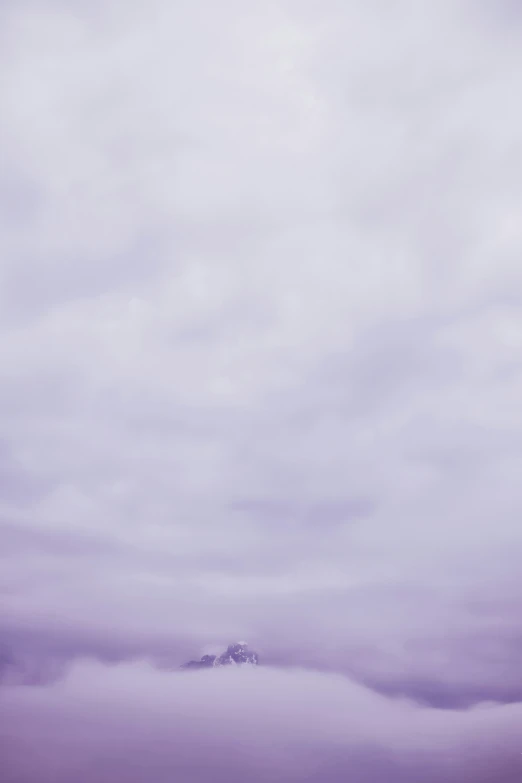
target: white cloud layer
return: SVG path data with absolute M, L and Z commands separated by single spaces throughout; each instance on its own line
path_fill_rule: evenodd
M 341 677 L 297 670 L 291 673 L 267 669 L 229 669 L 188 674 L 160 674 L 144 667 L 123 665 L 112 670 L 96 665 L 81 665 L 69 677 L 51 689 L 7 689 L 2 700 L 10 711 L 10 727 L 0 737 L 8 783 L 53 783 L 115 780 L 167 782 L 177 776 L 186 783 L 253 781 L 286 781 L 374 783 L 383 780 L 393 783 L 488 783 L 494 780 L 513 783 L 520 779 L 520 745 L 521 705 L 507 706 L 482 705 L 473 710 L 453 713 L 423 709 L 405 701 L 385 699 Z

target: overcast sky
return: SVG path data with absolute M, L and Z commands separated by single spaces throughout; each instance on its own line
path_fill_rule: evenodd
M 142 657 L 162 668 L 246 638 L 266 662 L 298 665 L 344 675 L 377 691 L 450 706 L 522 700 L 522 481 L 522 10 L 514 0 L 444 0 L 189 0 L 3 0 L 0 7 L 0 633 L 4 647 L 35 670 L 87 654 L 106 661 Z

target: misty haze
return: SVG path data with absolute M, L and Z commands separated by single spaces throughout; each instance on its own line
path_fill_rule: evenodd
M 522 21 L 522 3 L 504 0 L 0 0 L 0 782 L 17 783 L 522 783 Z

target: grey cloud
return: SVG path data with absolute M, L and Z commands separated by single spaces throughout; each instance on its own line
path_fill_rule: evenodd
M 416 8 L 407 3 L 294 2 L 194 4 L 116 2 L 106 3 L 11 3 L 2 5 L 2 123 L 0 143 L 10 162 L 0 180 L 3 231 L 0 240 L 0 423 L 3 447 L 0 453 L 1 638 L 38 672 L 38 659 L 61 665 L 84 656 L 119 661 L 137 657 L 173 667 L 206 646 L 245 637 L 271 662 L 341 672 L 374 689 L 448 707 L 520 699 L 520 488 L 520 201 L 520 48 L 507 29 L 508 6 L 444 2 Z
M 40 477 L 28 474 L 23 465 L 16 458 L 10 443 L 0 441 L 0 491 L 3 497 L 17 506 L 23 506 L 31 503 L 45 495 L 47 488 L 46 484 Z

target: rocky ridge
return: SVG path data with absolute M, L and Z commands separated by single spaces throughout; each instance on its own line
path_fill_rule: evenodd
M 238 642 L 229 645 L 226 651 L 220 655 L 205 655 L 198 661 L 193 660 L 186 663 L 181 666 L 182 669 L 195 669 L 210 668 L 231 665 L 259 665 L 259 657 L 256 652 L 249 650 L 248 646 L 246 642 Z

